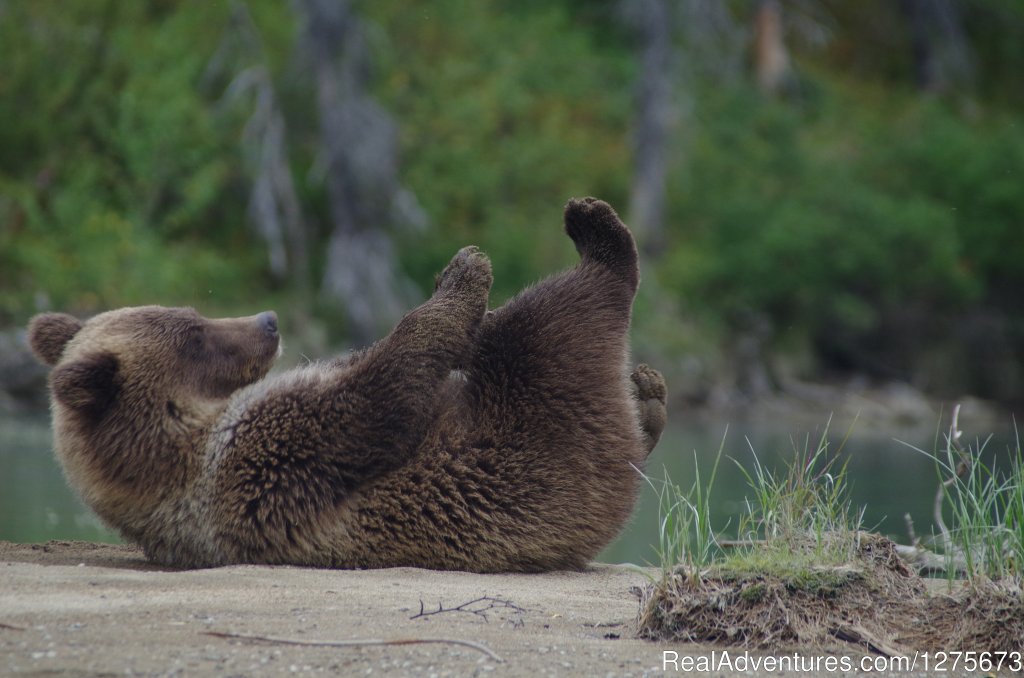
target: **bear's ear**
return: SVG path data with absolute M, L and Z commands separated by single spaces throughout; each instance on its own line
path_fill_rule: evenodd
M 31 318 L 27 331 L 29 346 L 38 359 L 48 365 L 53 366 L 59 361 L 65 346 L 83 326 L 83 322 L 70 315 L 61 313 L 43 313 Z
M 83 358 L 59 367 L 52 372 L 50 381 L 53 397 L 66 406 L 92 419 L 99 419 L 107 410 L 117 396 L 119 389 L 118 371 L 119 365 L 117 358 L 108 352 L 90 354 Z

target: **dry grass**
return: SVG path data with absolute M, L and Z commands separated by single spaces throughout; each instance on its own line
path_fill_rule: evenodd
M 678 569 L 642 592 L 639 619 L 639 633 L 646 638 L 711 643 L 753 648 L 849 649 L 852 643 L 864 651 L 892 655 L 914 650 L 945 650 L 1004 651 L 1024 649 L 1024 602 L 1019 585 L 1010 583 L 975 583 L 954 594 L 929 595 L 923 580 L 903 563 L 886 537 L 860 532 L 856 557 L 845 564 L 816 565 L 796 559 L 786 566 L 770 568 L 711 567 L 698 574 Z
M 995 581 L 977 581 L 967 584 L 952 594 L 938 595 L 912 601 L 910 607 L 917 609 L 919 622 L 905 625 L 899 640 L 907 646 L 917 649 L 936 649 L 986 652 L 1014 651 L 1024 652 L 1024 594 L 1019 583 L 1009 580 Z

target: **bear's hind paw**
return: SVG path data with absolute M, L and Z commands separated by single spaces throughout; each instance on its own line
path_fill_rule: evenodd
M 666 407 L 667 393 L 666 383 L 662 375 L 656 370 L 645 364 L 639 364 L 634 370 L 631 376 L 634 394 L 637 402 L 637 411 L 646 450 L 649 454 L 660 438 L 667 420 L 667 411 Z
M 611 206 L 604 202 L 595 198 L 571 199 L 566 206 L 564 214 L 565 229 L 583 260 L 591 259 L 609 267 L 635 273 L 637 268 L 637 249 L 632 235 Z

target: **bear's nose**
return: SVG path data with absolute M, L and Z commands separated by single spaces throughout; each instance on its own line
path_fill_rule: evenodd
M 278 331 L 278 321 L 276 313 L 272 311 L 269 311 L 258 314 L 257 319 L 259 326 L 263 328 L 265 332 L 271 335 L 276 335 Z

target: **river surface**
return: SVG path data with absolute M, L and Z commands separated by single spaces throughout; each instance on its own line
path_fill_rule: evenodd
M 39 542 L 55 539 L 118 541 L 117 535 L 103 525 L 71 492 L 52 453 L 49 423 L 45 416 L 15 418 L 0 414 L 0 540 Z M 751 470 L 755 453 L 762 464 L 782 472 L 796 450 L 813 449 L 822 434 L 822 429 L 731 423 L 723 423 L 677 422 L 670 426 L 648 462 L 646 473 L 655 481 L 663 479 L 666 471 L 675 483 L 687 489 L 693 482 L 695 456 L 705 478 L 720 448 L 723 455 L 713 490 L 711 506 L 713 526 L 735 538 L 735 528 L 746 497 L 752 494 L 736 462 Z M 890 436 L 854 430 L 839 452 L 849 463 L 850 497 L 855 507 L 863 507 L 866 526 L 906 542 L 905 513 L 911 514 L 919 536 L 932 533 L 932 505 L 938 479 L 935 463 Z M 645 484 L 636 512 L 620 538 L 603 552 L 600 559 L 607 562 L 657 563 L 655 547 L 658 537 L 658 502 L 654 490 Z M 935 432 L 923 431 L 900 440 L 930 452 L 935 446 Z M 985 451 L 998 460 L 1008 458 L 1009 436 L 1004 434 L 990 441 Z M 845 431 L 830 431 L 830 452 L 836 452 L 845 436 Z

